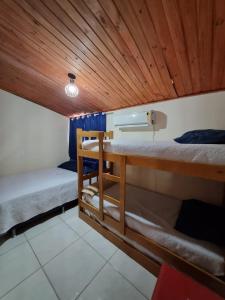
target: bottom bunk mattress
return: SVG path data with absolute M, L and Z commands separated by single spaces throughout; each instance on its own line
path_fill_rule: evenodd
M 128 227 L 176 253 L 190 262 L 217 276 L 224 276 L 224 249 L 221 248 L 211 243 L 191 238 L 175 230 L 174 228 L 181 206 L 181 200 L 139 188 L 131 185 L 127 185 L 126 190 L 126 207 L 125 220 Z M 119 220 L 120 216 L 118 207 L 104 200 L 104 212 L 116 220 Z M 91 204 L 97 208 L 99 207 L 99 197 L 96 195 L 92 196 L 84 190 L 83 195 L 83 200 Z M 146 249 L 136 243 L 125 238 L 126 241 L 130 243 L 141 251 L 150 256 L 161 263 L 163 261 L 151 253 Z M 106 194 L 119 199 L 119 185 L 116 184 L 105 190 Z
M 14 175 L 12 176 L 0 177 L 0 234 L 4 233 L 14 226 L 30 219 L 35 216 L 48 211 L 58 206 L 60 206 L 77 198 L 77 179 L 78 181 L 77 173 L 59 168 L 53 168 L 49 169 L 45 169 Z

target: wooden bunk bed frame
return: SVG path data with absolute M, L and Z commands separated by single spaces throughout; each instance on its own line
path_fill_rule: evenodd
M 160 267 L 160 263 L 147 256 L 126 242 L 122 237 L 125 237 L 136 242 L 147 249 L 151 252 L 159 257 L 165 262 L 186 273 L 198 281 L 225 297 L 225 278 L 219 278 L 186 260 L 165 247 L 127 227 L 125 223 L 125 203 L 126 169 L 126 165 L 133 165 L 140 166 L 167 171 L 189 176 L 199 177 L 215 181 L 225 182 L 225 166 L 203 164 L 201 163 L 193 163 L 133 155 L 104 152 L 103 145 L 104 139 L 113 139 L 113 132 L 91 131 L 84 131 L 81 129 L 77 129 L 77 144 L 78 178 L 78 191 L 79 217 L 87 223 L 122 250 L 148 270 L 158 277 Z M 82 196 L 83 182 L 85 178 L 83 175 L 83 158 L 87 157 L 99 160 L 98 182 L 99 194 L 99 209 L 82 200 Z M 104 193 L 104 181 L 112 181 L 120 184 L 120 199 L 116 199 Z M 120 208 L 120 220 L 117 221 L 108 215 L 104 213 L 103 205 L 104 199 Z M 82 142 L 84 138 L 93 139 L 98 139 L 99 143 L 99 151 L 82 150 Z M 120 176 L 113 175 L 113 163 L 117 163 L 120 168 Z M 111 164 L 106 173 L 103 170 L 103 161 L 107 161 Z M 114 228 L 113 232 L 107 228 Z M 91 214 L 87 213 L 88 210 Z

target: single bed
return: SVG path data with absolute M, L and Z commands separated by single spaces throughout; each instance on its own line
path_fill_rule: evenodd
M 50 169 L 44 169 L 36 171 L 21 173 L 17 175 L 2 177 L 0 177 L 0 235 L 5 233 L 14 226 L 24 222 L 38 215 L 46 212 L 58 206 L 60 206 L 78 198 L 77 183 L 78 178 L 77 173 L 59 168 L 52 168 Z
M 225 145 L 213 144 L 180 144 L 172 140 L 168 141 L 162 141 L 154 142 L 147 140 L 135 140 L 127 138 L 123 139 L 104 140 L 104 152 L 108 152 L 121 154 L 134 155 L 149 157 L 153 157 L 163 159 L 196 163 L 200 163 L 216 165 L 225 165 Z M 82 142 L 82 148 L 86 150 L 98 152 L 98 148 L 99 140 L 87 140 Z
M 190 262 L 200 267 L 217 276 L 224 276 L 224 262 L 223 249 L 211 243 L 194 239 L 178 232 L 174 228 L 181 204 L 181 201 L 175 198 L 156 193 L 130 185 L 126 185 L 126 204 L 125 221 L 127 226 L 132 229 L 151 239 L 186 259 Z M 104 212 L 116 220 L 119 220 L 120 216 L 118 207 L 104 200 Z M 89 194 L 83 193 L 83 199 L 97 208 L 99 207 L 99 197 L 95 195 L 91 198 Z M 157 257 L 139 245 L 134 243 L 126 238 L 126 242 L 130 243 L 141 251 L 153 258 L 161 263 L 162 261 Z M 106 190 L 107 195 L 118 198 L 119 194 L 119 185 L 116 184 Z

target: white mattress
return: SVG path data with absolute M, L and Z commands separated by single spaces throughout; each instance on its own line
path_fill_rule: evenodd
M 215 245 L 207 242 L 194 239 L 187 236 L 175 230 L 174 227 L 181 205 L 181 201 L 174 198 L 163 195 L 138 188 L 131 185 L 127 185 L 126 208 L 126 223 L 128 227 L 155 241 L 164 246 L 193 263 L 215 275 L 220 276 L 224 275 L 224 261 L 223 250 Z M 119 220 L 119 211 L 117 207 L 104 200 L 104 206 L 105 212 L 117 220 Z M 105 191 L 105 193 L 118 198 L 119 192 L 119 188 L 117 184 Z M 92 199 L 88 197 L 85 199 L 98 208 L 99 202 L 98 196 L 94 196 Z M 142 248 L 142 251 L 152 256 L 147 249 Z
M 125 138 L 121 139 L 105 140 L 104 143 L 104 151 L 117 153 L 124 154 L 130 154 L 143 156 L 156 157 L 165 159 L 182 161 L 200 163 L 219 165 L 225 165 L 225 145 L 204 144 L 180 144 L 172 140 L 168 141 L 150 142 L 152 141 L 142 140 L 138 141 L 133 139 Z M 87 150 L 98 151 L 98 140 L 87 140 L 83 142 L 83 149 Z
M 46 169 L 24 173 L 12 176 L 0 177 L 0 235 L 6 232 L 15 225 L 28 220 L 37 215 L 48 211 L 67 202 L 71 201 L 77 198 L 77 173 L 58 168 L 54 168 L 50 169 Z

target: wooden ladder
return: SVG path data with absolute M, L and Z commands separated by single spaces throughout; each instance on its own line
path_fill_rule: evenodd
M 120 176 L 118 176 L 108 173 L 103 172 L 103 147 L 100 146 L 99 151 L 99 207 L 100 219 L 104 221 L 104 214 L 103 210 L 104 206 L 103 204 L 104 200 L 105 200 L 119 207 L 120 214 L 120 218 L 119 222 L 120 224 L 119 229 L 120 227 L 120 231 L 124 236 L 125 232 L 125 208 L 126 186 L 126 156 L 121 155 L 120 157 L 119 155 L 119 162 Z M 117 199 L 111 196 L 104 193 L 103 183 L 103 179 L 115 182 L 120 184 L 120 194 L 119 199 Z

